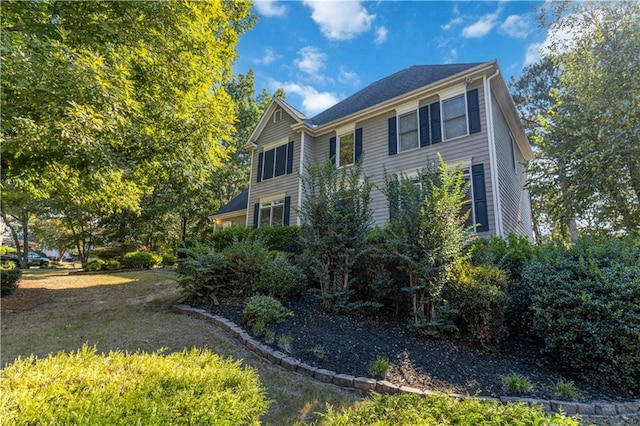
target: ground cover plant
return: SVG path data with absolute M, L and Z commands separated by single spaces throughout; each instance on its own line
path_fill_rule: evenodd
M 214 424 L 218 425 L 259 424 L 260 417 L 266 412 L 268 403 L 255 371 L 242 367 L 238 361 L 224 359 L 208 350 L 195 349 L 165 354 L 160 352 L 127 354 L 117 351 L 104 355 L 85 345 L 74 353 L 61 352 L 43 359 L 32 357 L 17 360 L 3 369 L 0 387 L 0 416 L 5 424 L 108 424 L 115 425 L 148 424 Z
M 8 262 L 0 265 L 0 296 L 7 296 L 15 293 L 18 287 L 18 283 L 22 276 L 22 270 L 18 268 L 12 262 Z

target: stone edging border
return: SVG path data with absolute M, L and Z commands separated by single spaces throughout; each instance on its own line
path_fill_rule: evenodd
M 203 309 L 196 308 L 186 305 L 175 305 L 171 308 L 176 312 L 207 320 L 227 331 L 244 346 L 257 355 L 287 370 L 312 378 L 321 382 L 334 384 L 340 387 L 353 389 L 366 392 L 372 391 L 383 394 L 410 393 L 424 396 L 431 395 L 442 395 L 442 393 L 429 390 L 397 385 L 385 380 L 378 380 L 367 377 L 357 377 L 311 366 L 285 354 L 269 347 L 256 340 L 237 324 L 223 317 L 212 314 Z M 531 405 L 535 404 L 540 405 L 547 412 L 571 415 L 579 414 L 586 420 L 596 420 L 600 418 L 606 418 L 612 420 L 616 418 L 640 418 L 640 399 L 622 403 L 597 402 L 589 403 L 582 403 L 554 400 L 542 400 L 530 398 L 506 397 L 495 398 L 491 397 L 472 397 L 477 399 L 504 403 L 521 402 Z M 470 396 L 452 393 L 447 395 L 454 398 L 464 399 Z

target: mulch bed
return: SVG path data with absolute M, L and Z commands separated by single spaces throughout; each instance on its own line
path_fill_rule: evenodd
M 387 358 L 394 364 L 384 378 L 396 384 L 437 391 L 496 397 L 505 396 L 517 396 L 547 399 L 563 399 L 552 394 L 551 386 L 562 378 L 573 381 L 581 394 L 580 401 L 622 401 L 631 397 L 613 389 L 598 388 L 580 381 L 558 368 L 543 356 L 538 349 L 517 347 L 496 354 L 485 352 L 452 340 L 433 339 L 417 335 L 407 329 L 405 321 L 371 310 L 356 311 L 346 314 L 337 314 L 324 311 L 315 295 L 307 294 L 283 302 L 295 315 L 280 324 L 270 325 L 265 328 L 275 333 L 275 340 L 269 345 L 313 366 L 320 367 L 340 373 L 360 376 L 375 377 L 369 369 L 378 356 Z M 501 383 L 501 376 L 517 373 L 529 378 L 535 385 L 533 392 L 525 395 L 507 394 Z M 229 319 L 239 325 L 243 326 L 242 310 L 245 304 L 238 300 L 222 300 L 220 305 L 210 308 L 211 312 Z M 291 344 L 288 352 L 278 347 L 278 338 L 282 336 L 291 336 Z M 256 338 L 264 342 L 264 333 L 256 336 L 249 328 L 244 327 Z

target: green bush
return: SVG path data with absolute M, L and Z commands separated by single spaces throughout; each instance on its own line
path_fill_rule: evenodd
M 229 284 L 236 294 L 241 295 L 250 295 L 253 285 L 270 259 L 267 248 L 261 239 L 257 239 L 250 238 L 248 239 L 235 241 L 222 252 L 228 272 Z
M 154 253 L 144 252 L 129 252 L 124 255 L 122 259 L 123 267 L 128 268 L 146 268 L 148 269 L 159 264 L 162 260 L 160 256 Z
M 228 277 L 229 273 L 225 256 L 211 246 L 206 244 L 194 242 L 187 248 L 181 249 L 181 257 L 178 262 L 177 272 L 179 285 L 182 289 L 183 295 L 182 301 L 186 301 L 212 303 L 216 304 L 219 298 L 230 286 Z
M 306 276 L 297 266 L 293 265 L 283 256 L 278 256 L 267 264 L 255 282 L 253 288 L 254 292 L 279 298 L 291 296 L 299 293 L 305 284 Z
M 471 398 L 461 400 L 445 396 L 430 396 L 424 397 L 416 395 L 403 394 L 394 396 L 375 395 L 366 399 L 355 407 L 339 412 L 329 408 L 322 423 L 330 426 L 347 425 L 351 426 L 386 425 L 540 425 L 555 425 L 578 426 L 578 422 L 572 419 L 567 419 L 557 414 L 553 417 L 545 413 L 540 406 L 529 406 L 524 403 L 518 403 L 502 404 L 497 401 L 482 401 Z
M 636 394 L 640 388 L 640 289 L 640 245 L 637 239 L 609 237 L 600 239 L 581 238 L 571 247 L 555 244 L 545 246 L 539 260 L 530 263 L 523 272 L 523 278 L 532 294 L 533 326 L 536 333 L 544 342 L 546 352 L 562 364 L 572 369 L 583 379 L 600 385 L 613 386 Z
M 85 271 L 99 271 L 105 269 L 105 268 L 107 264 L 108 263 L 101 259 L 94 259 L 88 261 L 85 267 Z
M 161 264 L 166 267 L 172 267 L 176 265 L 177 263 L 177 257 L 171 254 L 163 254 Z
M 245 307 L 243 312 L 245 324 L 246 323 L 251 326 L 258 324 L 264 325 L 281 322 L 289 316 L 293 316 L 293 312 L 284 307 L 280 301 L 269 296 L 257 295 L 250 298 Z
M 110 260 L 108 262 L 107 260 L 105 267 L 103 268 L 110 271 L 114 270 L 117 270 L 121 268 L 121 264 L 119 261 L 115 260 Z
M 208 243 L 218 250 L 221 251 L 225 249 L 235 242 L 244 240 L 250 238 L 254 238 L 256 231 L 254 228 L 236 225 L 230 227 L 214 231 L 208 238 Z
M 17 250 L 13 247 L 2 245 L 0 245 L 0 255 L 12 254 L 17 252 Z
M 296 226 L 285 226 L 265 227 L 257 229 L 243 226 L 232 226 L 224 229 L 214 231 L 208 238 L 209 242 L 218 250 L 223 250 L 230 246 L 237 241 L 261 239 L 268 249 L 272 250 L 290 252 L 299 252 L 298 238 L 300 234 L 300 227 Z
M 5 296 L 13 294 L 17 290 L 18 286 L 18 282 L 22 277 L 22 270 L 18 268 L 11 262 L 0 267 L 0 295 Z
M 504 324 L 505 310 L 508 302 L 507 289 L 507 276 L 505 272 L 493 266 L 474 266 L 464 263 L 458 266 L 452 280 L 443 292 L 443 297 L 448 303 L 448 319 L 454 323 L 461 338 L 470 343 L 486 349 L 496 349 L 506 335 L 506 329 Z
M 194 424 L 229 425 L 257 425 L 267 409 L 266 393 L 254 371 L 241 366 L 239 362 L 222 358 L 208 350 L 191 350 L 165 355 L 159 352 L 151 354 L 145 353 L 125 354 L 118 352 L 101 355 L 86 345 L 75 353 L 62 353 L 42 359 L 31 357 L 18 360 L 3 369 L 0 384 L 0 416 L 5 424 L 51 424 L 118 425 L 149 424 L 153 425 Z

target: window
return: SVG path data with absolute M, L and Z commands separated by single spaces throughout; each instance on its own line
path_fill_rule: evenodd
M 293 160 L 294 142 L 289 142 L 258 154 L 258 165 L 257 182 L 292 173 L 293 169 Z
M 467 127 L 467 123 L 465 99 L 465 95 L 463 93 L 462 95 L 442 101 L 443 114 L 444 136 L 445 140 L 450 139 L 468 134 Z
M 278 226 L 284 224 L 284 199 L 279 199 L 268 202 L 260 206 L 259 227 Z
M 343 135 L 338 138 L 338 166 L 347 166 L 355 163 L 355 141 L 353 132 Z
M 278 109 L 274 111 L 273 116 L 273 122 L 275 123 L 281 120 L 282 118 L 282 110 L 280 109 Z
M 399 136 L 400 140 L 399 149 L 400 152 L 416 148 L 419 146 L 417 112 L 415 111 L 405 114 L 399 117 Z

